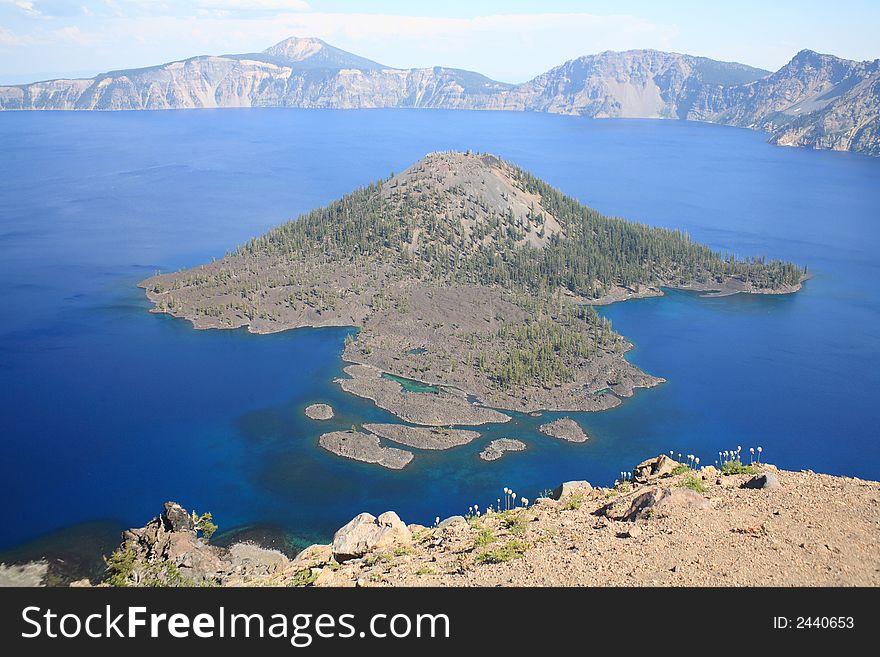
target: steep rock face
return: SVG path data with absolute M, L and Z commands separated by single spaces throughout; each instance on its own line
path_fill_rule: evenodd
M 116 586 L 178 586 L 237 585 L 248 584 L 259 578 L 269 578 L 289 565 L 289 559 L 279 552 L 244 543 L 237 543 L 228 548 L 216 547 L 200 536 L 195 517 L 177 503 L 167 502 L 161 515 L 153 519 L 143 527 L 130 529 L 123 533 L 123 542 L 107 561 L 108 569 L 106 582 Z
M 714 107 L 714 103 L 704 100 L 715 95 L 724 83 L 758 80 L 769 72 L 734 63 L 720 62 L 686 55 L 649 50 L 635 50 L 623 52 L 607 52 L 571 60 L 510 91 L 502 104 L 492 103 L 492 109 L 513 109 L 582 115 L 599 118 L 614 117 L 637 118 L 686 118 L 691 107 L 700 103 Z
M 723 101 L 725 108 L 708 117 L 716 122 L 766 131 L 771 134 L 770 141 L 780 145 L 854 151 L 872 155 L 880 155 L 880 137 L 878 133 L 878 118 L 880 114 L 880 60 L 857 62 L 805 50 L 797 54 L 788 64 L 772 75 L 758 81 L 726 90 Z
M 880 72 L 876 72 L 857 83 L 823 108 L 811 114 L 799 116 L 775 128 L 769 141 L 778 145 L 852 151 L 880 157 Z
M 142 69 L 109 72 L 87 80 L 57 80 L 0 88 L 0 109 L 108 110 L 238 107 L 358 108 L 395 107 L 432 107 L 459 108 L 482 102 L 480 97 L 505 91 L 512 86 L 493 81 L 477 73 L 439 67 L 424 69 L 394 69 L 330 46 L 319 40 L 289 38 L 260 53 L 240 55 L 203 56 Z
M 503 84 L 474 72 L 450 68 L 398 69 L 349 53 L 312 38 L 288 38 L 260 53 L 198 57 L 148 68 L 111 72 L 85 80 L 55 80 L 0 88 L 0 110 L 114 110 L 237 107 L 278 107 L 346 109 L 387 107 L 535 111 L 603 118 L 671 118 L 713 122 L 767 131 L 775 144 L 880 154 L 880 60 L 859 63 L 804 49 L 776 73 L 734 63 L 654 50 L 611 51 L 573 59 L 520 85 Z
M 805 50 L 797 54 L 788 64 L 772 75 L 752 83 L 731 88 L 726 99 L 728 107 L 716 117 L 719 121 L 732 125 L 772 129 L 781 122 L 822 109 L 833 103 L 844 90 L 858 83 L 872 67 L 875 71 L 878 63 L 854 62 Z M 784 116 L 777 117 L 778 112 Z
M 481 96 L 498 93 L 508 87 L 473 73 L 443 68 L 402 70 L 396 69 L 312 69 L 300 70 L 266 61 L 217 57 L 202 57 L 149 69 L 107 74 L 91 80 L 59 80 L 15 87 L 0 87 L 0 106 L 4 109 L 109 110 L 238 107 L 281 107 L 346 109 L 389 107 L 430 107 L 456 109 L 490 103 L 479 101 Z

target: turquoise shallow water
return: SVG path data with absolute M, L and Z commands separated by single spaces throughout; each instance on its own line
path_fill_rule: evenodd
M 410 379 L 405 378 L 386 373 L 382 375 L 385 378 L 400 383 L 404 390 L 408 392 L 422 392 L 435 393 L 439 392 L 437 386 Z
M 295 534 L 305 541 L 324 537 L 359 511 L 397 510 L 407 521 L 423 522 L 492 502 L 505 485 L 530 498 L 565 479 L 584 478 L 605 485 L 642 458 L 664 451 L 694 452 L 710 463 L 720 449 L 761 444 L 767 459 L 785 467 L 880 478 L 876 393 L 880 379 L 880 295 L 878 288 L 880 161 L 864 157 L 771 147 L 758 133 L 709 125 L 655 121 L 599 121 L 535 114 L 389 110 L 373 111 L 224 110 L 181 112 L 0 114 L 0 277 L 4 290 L 0 313 L 0 437 L 3 449 L 1 549 L 74 525 L 121 527 L 143 524 L 168 499 L 214 513 L 222 528 L 247 527 Z M 687 230 L 697 239 L 741 255 L 767 254 L 807 264 L 816 276 L 794 296 L 704 298 L 674 290 L 665 297 L 616 304 L 602 310 L 636 346 L 629 359 L 669 383 L 637 394 L 614 411 L 576 415 L 593 436 L 587 444 L 570 446 L 542 436 L 534 429 L 556 413 L 489 427 L 478 442 L 446 453 L 419 452 L 412 465 L 400 473 L 336 458 L 315 446 L 321 431 L 393 418 L 367 401 L 345 395 L 334 383 L 347 329 L 302 330 L 259 337 L 240 331 L 195 331 L 185 322 L 151 314 L 136 282 L 154 272 L 198 264 L 288 218 L 407 165 L 433 149 L 492 150 L 606 213 Z M 476 458 L 485 441 L 505 435 L 524 439 L 530 448 L 487 464 Z M 317 400 L 332 403 L 338 414 L 329 424 L 307 420 L 301 409 Z

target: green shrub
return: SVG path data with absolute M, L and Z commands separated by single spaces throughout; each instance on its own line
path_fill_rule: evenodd
M 476 557 L 477 564 L 494 564 L 501 563 L 522 557 L 528 546 L 527 544 L 518 540 L 513 540 L 491 551 L 484 551 Z
M 564 503 L 563 508 L 565 510 L 575 510 L 579 509 L 582 505 L 584 501 L 584 495 L 581 493 L 574 493 L 567 498 Z
M 724 462 L 721 467 L 721 470 L 724 475 L 729 475 L 748 474 L 752 475 L 758 473 L 758 469 L 753 465 L 743 465 L 739 459 Z
M 526 533 L 527 524 L 527 520 L 517 515 L 511 515 L 502 519 L 502 525 L 511 533 L 520 535 Z
M 160 566 L 152 565 L 148 568 L 142 585 L 149 587 L 194 587 L 198 586 L 195 580 L 183 575 L 176 564 L 172 562 L 166 562 Z M 206 581 L 205 586 L 212 585 Z
M 118 549 L 111 554 L 109 558 L 105 558 L 107 569 L 109 574 L 105 581 L 111 586 L 118 587 L 124 587 L 129 585 L 128 579 L 133 570 L 136 556 L 133 549 L 129 548 L 124 550 Z
M 296 572 L 294 575 L 290 585 L 296 587 L 304 587 L 313 584 L 317 578 L 319 573 L 311 568 L 306 568 Z
M 699 493 L 706 493 L 706 488 L 702 480 L 695 475 L 691 474 L 677 484 L 678 487 L 687 488 Z
M 474 547 L 475 549 L 484 547 L 496 541 L 496 537 L 492 529 L 484 527 L 478 533 L 474 540 Z
M 368 566 L 372 566 L 376 565 L 380 563 L 390 563 L 393 559 L 393 555 L 386 553 L 372 553 L 363 558 L 364 564 Z
M 195 530 L 200 532 L 205 539 L 209 540 L 219 527 L 213 522 L 212 513 L 207 512 L 197 517 L 193 511 Z

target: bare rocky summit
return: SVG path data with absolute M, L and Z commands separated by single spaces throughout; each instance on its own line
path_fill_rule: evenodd
M 196 57 L 149 68 L 109 72 L 90 79 L 63 79 L 0 87 L 0 109 L 109 110 L 239 107 L 357 108 L 408 107 L 549 112 L 597 118 L 629 117 L 683 119 L 735 125 L 768 132 L 772 143 L 880 155 L 880 60 L 857 62 L 804 50 L 775 73 L 737 63 L 654 50 L 607 51 L 570 60 L 522 84 L 499 83 L 475 72 L 442 67 L 415 69 L 396 69 L 336 48 L 318 39 L 291 37 L 259 53 Z
M 218 549 L 199 536 L 190 513 L 170 502 L 162 515 L 143 528 L 129 530 L 112 558 L 107 583 L 132 585 L 385 586 L 879 586 L 880 577 L 880 483 L 852 478 L 778 470 L 771 465 L 751 466 L 758 473 L 722 474 L 710 466 L 697 471 L 679 466 L 678 474 L 646 475 L 643 482 L 618 482 L 613 488 L 591 487 L 588 482 L 569 482 L 557 488 L 556 499 L 540 498 L 524 508 L 448 519 L 433 527 L 404 524 L 394 513 L 360 514 L 338 531 L 329 545 L 312 545 L 292 559 L 248 544 Z M 772 487 L 754 487 L 760 479 L 776 481 Z

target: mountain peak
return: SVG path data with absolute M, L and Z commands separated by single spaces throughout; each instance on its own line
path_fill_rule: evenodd
M 328 45 L 320 39 L 309 37 L 304 38 L 291 36 L 264 50 L 264 54 L 285 59 L 291 62 L 299 62 L 311 58 L 317 54 Z
M 825 54 L 809 49 L 801 49 L 790 61 L 788 66 L 793 66 L 800 67 L 809 66 L 816 67 L 828 62 L 847 62 L 833 55 Z
M 522 171 L 493 154 L 468 151 L 441 151 L 430 153 L 399 174 L 384 183 L 384 195 L 394 203 L 415 201 L 430 209 L 432 230 L 422 230 L 409 246 L 414 249 L 432 249 L 441 247 L 434 234 L 438 231 L 452 235 L 464 235 L 469 238 L 456 247 L 463 252 L 474 253 L 491 241 L 501 242 L 508 239 L 517 246 L 547 247 L 553 235 L 564 235 L 562 224 L 546 209 L 541 207 L 541 200 L 537 195 L 526 190 Z
M 345 68 L 367 70 L 383 69 L 388 68 L 374 61 L 367 59 L 332 46 L 320 39 L 312 37 L 299 37 L 291 36 L 264 50 L 262 54 L 267 56 L 281 63 L 299 68 L 343 69 Z

